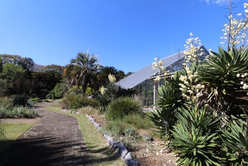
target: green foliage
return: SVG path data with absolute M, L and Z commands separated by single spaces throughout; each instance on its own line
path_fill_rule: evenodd
M 0 118 L 34 118 L 39 116 L 37 112 L 34 110 L 30 109 L 26 107 L 14 107 L 10 109 L 11 108 L 7 108 L 0 106 Z
M 12 95 L 13 101 L 13 105 L 16 106 L 26 106 L 28 103 L 28 98 L 24 95 L 14 95 L 13 97 Z
M 82 94 L 82 86 L 73 86 L 67 90 L 66 95 L 77 95 Z
M 0 141 L 5 138 L 5 134 L 4 129 L 1 125 L 0 127 Z
M 3 107 L 8 109 L 13 108 L 13 100 L 11 98 L 5 97 L 0 97 L 0 107 Z
M 247 93 L 248 91 L 241 88 L 241 78 L 237 78 L 237 74 L 244 73 L 248 73 L 248 49 L 242 50 L 243 49 L 238 50 L 234 48 L 227 52 L 221 48 L 219 48 L 219 53 L 213 52 L 201 66 L 199 70 L 199 77 L 202 82 L 206 85 L 207 89 L 205 99 L 212 108 L 212 109 L 220 111 L 225 111 L 229 115 L 236 115 L 242 113 L 243 109 L 248 107 L 248 101 L 243 98 Z
M 32 98 L 29 98 L 27 102 L 27 103 L 29 106 L 33 106 L 40 101 L 40 99 L 36 97 Z
M 84 95 L 86 90 L 86 89 L 89 83 L 91 83 L 95 81 L 96 80 L 94 80 L 97 69 L 97 60 L 95 56 L 91 55 L 88 53 L 78 53 L 77 57 L 76 58 L 71 60 L 71 64 L 65 67 L 64 77 L 67 79 L 69 85 L 73 86 L 74 85 L 78 86 L 82 86 L 82 91 Z
M 119 98 L 115 100 L 114 100 L 109 104 L 108 109 L 106 113 L 106 118 L 110 120 L 119 119 L 121 119 L 130 114 L 137 113 L 139 113 L 141 111 L 141 107 L 139 103 L 133 100 L 135 99 L 128 97 L 121 97 L 123 98 Z
M 244 122 L 246 121 L 235 119 L 237 120 L 230 120 L 225 130 L 222 130 L 222 139 L 224 147 L 226 153 L 227 161 L 227 165 L 236 166 L 243 166 L 248 165 L 248 143 L 247 130 L 248 132 L 247 122 Z
M 172 132 L 174 138 L 171 144 L 179 158 L 176 162 L 180 165 L 187 166 L 200 166 L 217 165 L 221 165 L 220 149 L 221 147 L 219 141 L 218 133 L 218 129 L 220 126 L 219 119 L 215 117 L 210 113 L 207 112 L 206 109 L 199 109 L 195 106 L 191 106 L 187 109 L 183 109 L 177 114 L 178 121 L 174 128 Z
M 7 80 L 3 79 L 0 79 L 0 96 L 5 96 L 8 89 L 7 90 L 8 86 Z
M 57 99 L 62 98 L 67 90 L 67 87 L 65 83 L 57 83 L 56 85 L 49 93 L 46 97 L 46 98 L 53 99 Z
M 158 105 L 158 109 L 156 112 L 152 112 L 150 116 L 151 119 L 154 123 L 158 130 L 162 137 L 163 136 L 169 136 L 171 135 L 170 131 L 174 125 L 176 123 L 177 119 L 176 115 L 179 110 L 179 108 L 183 106 L 184 102 L 181 91 L 180 90 L 179 83 L 180 83 L 179 79 L 179 75 L 177 72 L 173 77 L 166 80 L 164 85 L 160 86 L 158 91 L 159 97 Z
M 128 125 L 119 120 L 114 120 L 116 121 L 110 121 L 106 126 L 105 125 L 103 130 L 107 132 L 107 134 L 111 135 L 112 136 L 118 137 L 124 135 L 124 130 L 129 127 Z
M 99 101 L 100 105 L 100 112 L 105 112 L 108 105 L 112 101 L 117 98 L 122 97 L 131 97 L 134 93 L 134 91 L 132 90 L 126 90 L 121 88 L 117 86 L 113 83 L 109 83 L 105 88 L 105 90 L 104 94 L 100 94 L 99 91 L 95 96 L 95 98 Z
M 23 75 L 24 71 L 24 70 L 21 66 L 13 64 L 4 64 L 3 67 L 1 75 L 1 77 L 10 81 L 14 81 L 15 80 L 22 75 Z
M 70 109 L 77 109 L 83 107 L 89 106 L 94 107 L 94 108 L 99 106 L 99 104 L 95 99 L 86 97 L 87 96 L 79 95 L 70 94 L 66 95 L 63 99 L 62 102 L 65 108 Z
M 115 121 L 110 121 L 103 129 L 104 133 L 108 133 L 107 134 L 112 136 L 116 139 L 120 141 L 129 149 L 133 149 L 137 143 L 137 139 L 142 138 L 136 130 L 131 124 L 128 124 L 124 122 L 121 120 L 113 120 Z
M 147 116 L 142 113 L 133 113 L 135 114 L 130 114 L 126 116 L 123 117 L 122 122 L 129 124 L 130 124 L 137 129 L 148 129 L 154 127 L 152 122 Z

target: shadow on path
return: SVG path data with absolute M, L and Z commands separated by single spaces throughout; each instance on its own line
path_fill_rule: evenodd
M 119 159 L 119 153 L 115 151 L 110 152 L 108 148 L 86 147 L 83 141 L 83 139 L 77 123 L 76 119 L 71 117 L 47 111 L 40 110 L 42 117 L 41 121 L 37 124 L 30 130 L 18 139 L 14 141 L 0 141 L 0 149 L 2 145 L 9 145 L 7 149 L 2 152 L 0 150 L 0 166 L 78 166 L 91 165 L 97 163 L 103 163 L 109 161 L 113 161 Z
M 66 153 L 68 148 L 80 146 L 79 144 L 74 144 L 70 142 L 61 141 L 59 142 L 54 138 L 46 138 L 38 138 L 24 139 L 20 139 L 16 141 L 1 141 L 0 144 L 11 144 L 10 148 L 0 154 L 0 165 L 3 166 L 68 166 L 74 166 L 89 165 L 97 163 L 101 163 L 103 162 L 117 160 L 119 157 L 119 153 L 115 152 L 111 155 L 107 157 L 99 158 L 93 157 L 95 153 L 99 154 L 100 153 L 104 154 L 108 154 L 109 150 L 107 147 L 98 149 L 94 147 L 88 147 L 94 150 L 88 150 L 85 148 L 81 148 L 80 151 L 83 155 L 70 154 Z

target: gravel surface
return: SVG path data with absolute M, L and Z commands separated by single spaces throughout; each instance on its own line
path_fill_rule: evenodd
M 88 165 L 87 162 L 89 158 L 86 148 L 83 142 L 83 138 L 76 119 L 72 117 L 57 113 L 43 110 L 42 108 L 38 108 L 38 111 L 41 116 L 40 121 L 31 129 L 22 135 L 18 140 L 13 142 L 11 147 L 6 153 L 5 159 L 4 166 L 79 166 Z

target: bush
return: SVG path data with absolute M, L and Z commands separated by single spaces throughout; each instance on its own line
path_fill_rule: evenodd
M 139 129 L 148 129 L 154 126 L 153 125 L 153 124 L 151 120 L 143 114 L 139 113 L 140 114 L 135 113 L 134 114 L 130 114 L 124 117 L 122 120 L 124 123 L 130 124 L 136 128 Z
M 125 135 L 124 134 L 125 129 L 129 126 L 127 125 L 121 121 L 119 120 L 115 120 L 117 121 L 112 121 L 107 124 L 104 128 L 104 129 L 109 135 L 117 137 Z
M 86 97 L 82 95 L 78 95 L 71 94 L 67 95 L 63 98 L 62 102 L 65 108 L 70 109 L 77 109 L 83 107 L 90 106 L 95 108 L 99 106 L 99 104 L 95 99 Z
M 56 85 L 49 93 L 46 97 L 46 98 L 53 99 L 57 99 L 62 98 L 66 91 L 67 91 L 67 87 L 65 83 L 57 83 Z
M 12 109 L 8 109 L 3 107 L 0 107 L 0 118 L 34 118 L 39 116 L 37 112 L 34 110 L 24 107 L 13 107 Z
M 197 109 L 197 107 L 189 107 L 189 109 L 182 109 L 178 115 L 178 121 L 174 128 L 172 132 L 174 138 L 171 144 L 176 154 L 178 154 L 179 159 L 177 161 L 178 165 L 189 166 L 196 166 L 200 165 L 204 166 L 211 165 L 221 165 L 222 161 L 220 154 L 224 152 L 220 151 L 221 147 L 220 140 L 218 136 L 218 129 L 220 126 L 220 121 L 211 114 L 206 111 L 206 109 Z
M 106 118 L 110 120 L 121 119 L 130 114 L 136 113 L 140 113 L 141 109 L 141 107 L 133 98 L 125 97 L 123 98 L 119 98 L 113 101 L 109 104 L 108 109 L 106 114 Z
M 133 149 L 135 145 L 137 145 L 136 139 L 142 138 L 140 136 L 133 127 L 129 124 L 124 123 L 120 120 L 115 120 L 117 121 L 112 121 L 107 124 L 104 128 L 104 133 L 106 133 L 114 137 L 118 140 L 122 142 L 128 149 Z
M 7 97 L 1 97 L 0 100 L 0 107 L 8 108 L 8 109 L 13 107 L 13 103 L 12 99 L 11 99 Z
M 226 165 L 239 166 L 243 166 L 248 165 L 248 139 L 247 134 L 248 128 L 246 122 L 242 120 L 234 119 L 236 120 L 231 120 L 227 125 L 225 130 L 222 131 L 222 142 L 223 140 L 224 149 L 226 153 L 227 163 Z
M 135 94 L 135 91 L 133 90 L 129 90 L 123 89 L 120 87 L 119 87 L 112 83 L 109 83 L 106 87 L 104 93 L 105 94 L 97 93 L 95 95 L 96 99 L 99 101 L 100 105 L 100 112 L 105 112 L 107 109 L 108 104 L 115 99 L 121 97 L 130 97 Z
M 3 129 L 0 125 L 0 141 L 5 138 L 5 136 L 4 127 Z
M 13 97 L 12 95 L 13 101 L 13 105 L 16 106 L 26 106 L 28 103 L 28 98 L 26 96 L 22 95 L 14 95 Z

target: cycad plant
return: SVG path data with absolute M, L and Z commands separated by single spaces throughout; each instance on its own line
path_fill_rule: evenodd
M 175 152 L 179 157 L 177 161 L 178 165 L 189 166 L 204 166 L 221 165 L 222 161 L 220 149 L 220 145 L 219 143 L 220 139 L 218 135 L 218 129 L 220 125 L 220 120 L 212 115 L 211 113 L 207 112 L 205 108 L 199 109 L 195 106 L 189 105 L 187 109 L 182 108 L 177 115 L 178 121 L 174 128 L 172 132 L 173 136 L 172 144 L 171 144 Z
M 227 125 L 226 129 L 222 131 L 222 137 L 225 153 L 226 151 L 227 165 L 234 166 L 247 166 L 248 164 L 248 141 L 247 132 L 248 128 L 246 123 L 245 122 L 245 121 L 238 119 L 234 120 L 230 120 L 230 121 Z
M 232 115 L 237 115 L 241 113 L 247 107 L 248 103 L 245 97 L 248 91 L 242 88 L 242 78 L 236 76 L 243 73 L 248 73 L 248 48 L 244 50 L 240 49 L 233 48 L 228 52 L 221 48 L 219 48 L 219 53 L 211 52 L 210 56 L 206 60 L 201 66 L 199 70 L 199 77 L 202 82 L 206 85 L 207 89 L 205 94 L 207 94 L 206 99 L 207 102 L 213 109 L 221 111 L 226 111 L 227 114 Z

